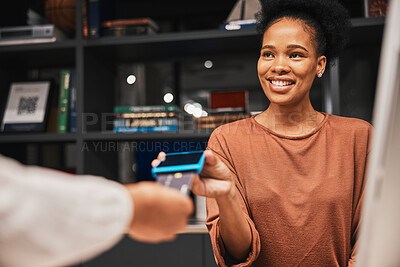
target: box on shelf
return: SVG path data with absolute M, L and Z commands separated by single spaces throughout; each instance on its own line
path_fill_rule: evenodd
M 12 45 L 25 44 L 46 43 L 53 42 L 66 39 L 66 35 L 61 31 L 53 24 L 48 24 L 44 25 L 32 25 L 22 26 L 4 27 L 0 28 L 0 45 Z
M 44 131 L 46 128 L 47 119 L 48 115 L 51 90 L 51 81 L 31 81 L 29 82 L 15 82 L 11 83 L 9 94 L 1 126 L 1 131 L 8 132 L 21 132 Z
M 210 129 L 215 128 L 221 125 L 232 122 L 237 120 L 244 119 L 250 117 L 250 115 L 247 111 L 248 107 L 248 92 L 244 90 L 242 91 L 235 91 L 213 92 L 210 93 L 210 102 L 209 104 L 210 108 L 208 111 L 208 116 L 200 117 L 195 119 L 195 125 L 197 129 Z
M 124 36 L 133 35 L 148 34 L 152 34 L 157 33 L 159 29 L 159 25 L 155 21 L 150 18 L 137 18 L 133 19 L 123 19 L 104 21 L 102 25 L 103 29 L 103 36 Z

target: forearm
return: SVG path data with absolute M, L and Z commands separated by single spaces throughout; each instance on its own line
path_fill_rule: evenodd
M 3 203 L 0 208 L 0 216 L 2 220 L 0 227 L 0 233 L 2 237 L 0 244 L 0 265 L 9 266 L 51 266 L 68 264 L 92 257 L 109 248 L 119 240 L 126 229 L 132 214 L 132 204 L 128 194 L 122 186 L 102 178 L 82 176 L 77 177 L 48 169 L 22 166 L 11 160 L 2 160 L 1 164 L 3 171 L 1 181 L 3 186 L 1 192 Z
M 220 222 L 219 224 L 221 237 L 222 237 L 225 247 L 231 256 L 238 260 L 244 259 L 248 256 L 251 246 L 252 240 L 251 229 L 245 217 L 240 205 L 239 196 L 236 190 L 234 192 L 226 196 L 216 199 L 218 205 Z

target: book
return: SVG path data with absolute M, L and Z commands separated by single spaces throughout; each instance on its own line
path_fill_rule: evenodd
M 151 28 L 152 30 L 157 31 L 159 30 L 159 26 L 155 21 L 150 18 L 137 18 L 133 19 L 122 19 L 114 20 L 104 21 L 102 25 L 105 28 L 113 27 L 130 26 L 147 26 Z
M 213 115 L 228 114 L 232 114 L 245 113 L 246 111 L 241 107 L 220 107 L 222 108 L 209 109 L 208 112 L 209 115 Z
M 199 124 L 197 125 L 196 123 L 196 129 L 213 129 L 225 124 L 232 122 L 233 122 L 235 121 L 231 121 L 229 122 L 219 122 L 221 123 L 215 122 L 214 124 L 214 122 Z
M 62 70 L 60 73 L 59 99 L 58 114 L 58 131 L 59 133 L 63 133 L 67 132 L 69 112 L 69 100 L 70 78 L 70 70 Z
M 96 38 L 100 37 L 100 30 L 101 26 L 100 17 L 100 0 L 88 0 L 88 6 L 87 4 L 88 12 L 88 34 L 90 38 Z
M 114 0 L 88 0 L 87 6 L 88 24 L 88 34 L 90 38 L 99 38 L 102 34 L 102 23 L 103 21 L 112 19 L 114 15 Z
M 168 131 L 174 131 L 178 130 L 178 126 L 155 126 L 153 127 L 115 127 L 114 130 L 116 132 L 149 132 Z
M 178 119 L 176 118 L 159 118 L 139 119 L 131 119 L 127 118 L 129 119 L 118 119 L 114 120 L 114 127 L 145 127 L 164 126 L 178 126 Z
M 204 117 L 195 118 L 195 121 L 198 122 L 221 122 L 238 120 L 240 119 L 247 118 L 251 115 L 247 113 L 223 113 L 221 114 L 217 114 L 211 115 Z
M 172 111 L 176 111 L 178 110 L 176 105 L 171 105 L 167 106 L 163 105 L 151 105 L 147 106 L 118 106 L 114 107 L 114 113 L 120 113 L 139 112 L 157 112 Z
M 123 118 L 160 118 L 175 117 L 179 114 L 177 112 L 171 111 L 169 112 L 138 112 L 120 113 L 116 113 L 115 116 L 116 119 Z
M 134 25 L 130 26 L 117 26 L 113 27 L 103 28 L 103 36 L 125 36 L 134 35 L 151 34 L 155 34 L 156 32 L 151 27 L 144 25 Z
M 224 113 L 222 114 L 218 114 L 210 115 L 205 117 L 195 118 L 195 124 L 197 129 L 208 129 L 215 128 L 221 125 L 250 117 L 250 114 L 246 113 Z
M 76 100 L 76 71 L 71 69 L 70 74 L 70 80 L 69 87 L 70 85 L 69 92 L 69 132 L 73 133 L 77 132 L 77 119 Z

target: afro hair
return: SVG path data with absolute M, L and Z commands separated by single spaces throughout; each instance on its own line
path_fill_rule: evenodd
M 325 55 L 329 63 L 330 61 L 338 56 L 348 42 L 348 35 L 351 23 L 348 10 L 344 7 L 336 0 L 260 0 L 261 6 L 261 10 L 256 14 L 257 22 L 257 30 L 261 35 L 276 21 L 284 17 L 299 19 L 305 22 L 311 29 L 317 44 L 317 50 L 320 55 Z

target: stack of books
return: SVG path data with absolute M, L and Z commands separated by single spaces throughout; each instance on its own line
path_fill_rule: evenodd
M 215 128 L 221 125 L 242 119 L 249 118 L 250 114 L 247 112 L 248 102 L 248 92 L 244 90 L 242 91 L 233 91 L 211 92 L 210 95 L 210 108 L 208 114 L 208 116 L 196 118 L 195 123 L 196 129 L 210 129 Z
M 174 131 L 178 130 L 178 111 L 177 106 L 173 105 L 168 106 L 160 105 L 154 106 L 116 106 L 114 109 L 115 116 L 114 123 L 114 132 L 138 132 L 161 131 Z

